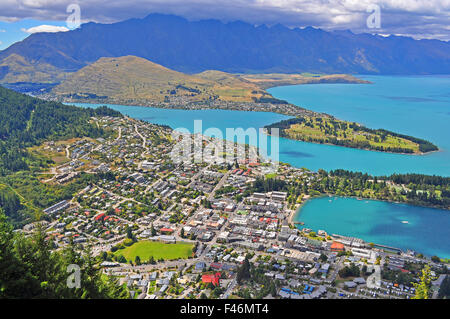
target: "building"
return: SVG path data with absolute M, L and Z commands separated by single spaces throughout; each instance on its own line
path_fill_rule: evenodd
M 285 192 L 278 192 L 274 191 L 273 193 L 272 191 L 272 199 L 276 201 L 284 202 L 285 201 L 287 197 L 287 193 Z
M 65 209 L 69 207 L 70 203 L 66 200 L 64 200 L 48 208 L 44 209 L 44 211 L 43 212 L 47 214 L 53 214 Z
M 341 252 L 345 251 L 345 249 L 344 244 L 337 242 L 333 242 L 330 247 L 331 251 L 336 252 Z
M 253 195 L 253 197 L 257 198 L 261 198 L 262 199 L 266 198 L 266 194 L 262 193 L 257 193 L 256 191 Z
M 160 230 L 161 234 L 171 234 L 175 231 L 173 229 L 167 228 L 161 228 Z
M 160 241 L 166 243 L 176 243 L 176 238 L 174 236 L 166 235 L 160 235 L 159 238 Z
M 217 242 L 227 243 L 229 240 L 230 233 L 226 231 L 224 231 L 219 234 L 217 238 Z
M 369 250 L 360 248 L 351 248 L 353 255 L 361 258 L 372 259 L 372 258 L 374 259 L 376 258 L 376 254 L 373 252 Z
M 211 283 L 215 286 L 219 286 L 220 282 L 220 278 L 221 274 L 218 272 L 214 274 L 208 274 L 202 275 L 202 282 L 205 283 Z
M 206 263 L 204 262 L 198 262 L 195 266 L 195 270 L 198 271 L 203 271 L 206 267 Z
M 330 266 L 330 265 L 331 264 L 328 263 L 324 264 L 320 267 L 318 271 L 321 273 L 327 274 L 329 270 Z

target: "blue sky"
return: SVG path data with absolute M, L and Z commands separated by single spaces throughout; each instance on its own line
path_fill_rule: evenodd
M 0 50 L 4 49 L 16 42 L 24 39 L 30 35 L 30 29 L 34 27 L 39 26 L 45 25 L 54 26 L 67 27 L 65 21 L 42 21 L 31 19 L 24 19 L 14 22 L 8 22 L 0 21 Z
M 419 39 L 426 38 L 450 41 L 450 0 L 0 0 L 0 49 L 3 49 L 15 42 L 22 40 L 29 35 L 29 32 L 67 30 L 60 28 L 66 26 L 66 20 L 69 15 L 68 6 L 75 4 L 81 9 L 81 23 L 90 22 L 111 23 L 132 18 L 141 18 L 151 13 L 162 13 L 179 15 L 191 20 L 208 19 L 218 19 L 225 22 L 239 20 L 255 24 L 266 24 L 271 25 L 280 23 L 289 27 L 302 27 L 311 26 L 329 30 L 341 30 L 348 29 L 356 33 L 375 33 L 385 35 L 391 34 L 409 36 Z M 367 20 L 372 13 L 373 6 L 377 6 L 380 14 L 380 25 L 376 28 L 369 28 Z

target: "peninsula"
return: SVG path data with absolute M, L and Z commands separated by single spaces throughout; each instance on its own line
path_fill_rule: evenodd
M 422 154 L 438 150 L 438 147 L 428 141 L 382 129 L 370 129 L 354 122 L 349 122 L 340 120 L 330 117 L 305 116 L 286 120 L 266 126 L 266 130 L 270 135 L 272 127 L 280 129 L 280 136 L 296 140 L 324 144 L 329 144 L 355 148 L 386 152 L 412 154 Z
M 187 74 L 169 69 L 145 59 L 134 56 L 126 56 L 115 58 L 102 58 L 91 64 L 68 76 L 53 88 L 38 95 L 44 99 L 70 103 L 96 103 L 133 105 L 181 109 L 220 109 L 246 111 L 272 112 L 295 117 L 288 120 L 270 125 L 268 129 L 279 127 L 283 137 L 314 143 L 322 143 L 348 147 L 395 153 L 420 154 L 438 150 L 437 146 L 425 140 L 379 129 L 374 131 L 359 124 L 336 119 L 328 114 L 314 112 L 273 97 L 266 89 L 273 86 L 315 83 L 346 83 L 369 84 L 370 82 L 345 74 L 324 75 L 307 73 L 297 74 L 234 74 L 211 70 L 196 74 Z

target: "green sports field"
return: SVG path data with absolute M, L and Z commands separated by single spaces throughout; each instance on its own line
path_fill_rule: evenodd
M 142 261 L 149 260 L 152 255 L 155 260 L 161 259 L 170 260 L 180 258 L 187 258 L 192 255 L 193 244 L 185 243 L 168 244 L 159 242 L 147 241 L 139 241 L 130 246 L 123 249 L 119 250 L 114 253 L 116 256 L 123 255 L 128 261 L 132 260 L 133 262 L 138 255 Z

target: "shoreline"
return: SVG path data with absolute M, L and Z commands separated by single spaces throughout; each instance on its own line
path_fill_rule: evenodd
M 64 98 L 59 102 L 68 104 L 71 103 L 100 104 L 105 103 L 115 105 L 119 105 L 158 108 L 172 110 L 225 110 L 234 111 L 265 112 L 279 114 L 295 118 L 307 115 L 311 115 L 327 117 L 346 122 L 351 122 L 346 120 L 342 120 L 328 113 L 317 112 L 301 106 L 273 97 L 267 90 L 270 88 L 261 88 L 276 100 L 282 102 L 281 104 L 276 103 L 252 102 L 216 101 L 194 101 L 178 104 L 180 103 L 172 104 L 169 102 L 152 102 L 148 100 L 113 100 L 110 98 L 95 100 L 97 99 L 74 101 Z M 270 87 L 271 88 L 299 85 L 332 84 L 373 84 L 374 82 L 366 80 L 351 74 L 325 74 L 318 78 L 314 77 L 308 78 L 306 83 L 290 84 L 280 82 Z M 423 156 L 442 151 L 438 146 L 429 141 L 424 140 L 437 148 L 437 150 L 426 152 L 417 152 L 408 153 L 402 152 L 384 151 L 368 148 L 363 148 L 341 145 L 308 141 L 279 135 L 282 137 L 291 140 L 320 145 L 321 144 L 339 147 L 344 147 L 352 149 L 383 153 L 403 155 L 419 155 Z M 318 79 L 325 80 L 325 82 L 319 82 Z M 47 96 L 51 101 L 53 96 Z M 277 124 L 277 122 L 268 125 L 268 126 Z M 44 94 L 42 98 L 47 98 Z M 344 82 L 341 77 L 345 78 Z M 357 123 L 362 126 L 364 124 Z M 238 76 L 245 76 L 241 74 Z M 397 134 L 399 133 L 391 132 Z M 411 136 L 413 138 L 418 138 Z
M 310 197 L 302 202 L 295 210 L 290 213 L 288 220 L 291 223 L 293 223 L 295 219 L 301 211 L 301 210 L 307 202 L 313 199 L 316 199 L 324 197 L 334 197 L 353 198 L 360 199 L 360 197 L 356 196 L 338 196 L 340 195 L 325 193 L 327 194 L 323 194 L 316 196 Z M 392 203 L 402 204 L 421 207 L 429 207 L 431 206 L 428 206 L 416 205 L 404 202 L 396 202 L 387 200 L 368 198 L 363 198 L 364 200 L 381 201 Z M 441 209 L 436 207 L 431 207 L 431 208 L 434 208 Z M 139 120 L 142 121 L 144 120 Z M 308 226 L 307 224 L 306 227 Z
M 299 214 L 301 209 L 307 202 L 312 200 L 315 199 L 326 197 L 329 197 L 329 195 L 325 194 L 321 195 L 319 195 L 315 197 L 311 197 L 305 200 L 297 207 L 295 211 L 292 212 L 288 218 L 288 222 L 289 224 L 293 224 L 295 228 L 294 221 L 295 217 Z
M 445 210 L 450 213 L 450 208 L 448 209 L 439 208 L 428 206 L 422 206 L 410 204 L 403 202 L 395 202 L 384 200 L 362 198 L 354 196 L 342 196 L 329 194 L 325 194 L 314 197 L 309 198 L 300 204 L 298 208 L 289 216 L 289 224 L 292 224 L 297 230 L 302 231 L 294 224 L 294 220 L 301 212 L 302 207 L 308 202 L 312 200 L 317 199 L 329 197 L 337 197 L 347 199 L 354 199 L 368 201 L 376 201 L 388 203 L 393 204 L 401 204 L 419 207 L 429 208 L 434 209 Z M 365 244 L 369 244 L 369 242 L 362 238 L 357 237 L 350 235 L 335 234 L 335 235 L 347 237 L 354 237 L 363 240 Z M 410 248 L 405 249 L 396 247 L 390 247 L 393 248 L 398 249 L 404 253 L 406 251 L 410 249 L 414 250 Z M 372 242 L 376 246 L 384 246 L 388 247 L 388 245 Z M 432 255 L 427 254 L 419 251 L 414 251 L 417 253 L 421 253 L 425 256 L 431 257 Z M 330 235 L 326 229 L 324 229 L 328 236 L 334 236 Z M 302 225 L 309 229 L 306 224 Z M 439 257 L 442 259 L 448 259 L 443 257 Z M 313 231 L 319 231 L 317 229 Z
M 405 153 L 399 152 L 381 151 L 373 149 L 365 148 L 359 148 L 340 145 L 329 143 L 320 143 L 312 142 L 301 140 L 296 139 L 285 136 L 279 136 L 290 140 L 296 141 L 315 144 L 322 145 L 326 145 L 339 147 L 343 147 L 352 149 L 368 151 L 375 152 L 392 154 L 405 155 L 419 156 L 423 156 L 431 154 L 436 152 L 440 152 L 443 150 L 441 149 L 440 149 L 424 153 L 423 152 L 417 153 Z M 270 137 L 270 134 L 266 134 L 269 135 Z
M 376 201 L 388 203 L 393 204 L 405 205 L 425 208 L 429 208 L 434 209 L 448 211 L 450 214 L 450 207 L 448 208 L 439 207 L 433 206 L 428 206 L 412 204 L 407 202 L 390 201 L 385 199 L 377 199 L 361 197 L 353 196 L 346 196 L 331 194 L 323 194 L 313 197 L 311 197 L 302 202 L 288 217 L 288 224 L 292 224 L 295 228 L 294 221 L 295 217 L 299 214 L 303 206 L 308 202 L 312 200 L 327 197 L 337 197 L 344 198 L 361 200 L 368 201 Z
M 406 202 L 392 201 L 384 199 L 378 199 L 362 197 L 354 196 L 345 196 L 333 194 L 324 194 L 313 197 L 311 197 L 306 200 L 300 204 L 296 210 L 292 215 L 292 220 L 288 220 L 293 222 L 293 218 L 294 218 L 297 212 L 299 212 L 306 202 L 316 199 L 327 197 L 337 197 L 344 198 L 361 200 L 370 201 L 376 201 L 388 203 L 393 204 L 405 205 L 417 207 L 428 208 L 440 210 L 447 211 L 450 213 L 450 207 L 448 208 L 441 207 L 428 205 L 427 206 L 423 205 L 419 205 Z M 291 218 L 291 216 L 288 217 Z
M 73 101 L 62 101 L 61 103 L 68 105 L 82 104 L 99 105 L 107 105 L 105 104 L 120 106 L 127 106 L 147 108 L 154 108 L 168 110 L 202 111 L 207 110 L 222 110 L 226 111 L 247 112 L 261 112 L 279 114 L 286 116 L 291 116 L 294 118 L 296 116 L 285 113 L 279 112 L 272 110 L 267 110 L 263 109 L 259 110 L 252 109 L 252 110 L 245 109 L 223 108 L 218 107 L 212 108 L 202 107 L 198 104 L 199 108 L 179 107 L 164 107 L 160 105 L 155 105 L 129 104 L 115 104 L 117 103 L 121 103 L 117 101 L 113 103 L 110 100 L 110 103 L 105 103 L 94 101 L 81 101 L 77 102 Z M 320 145 L 326 145 L 366 151 L 400 155 L 423 156 L 429 155 L 435 153 L 443 151 L 440 149 L 424 153 L 407 153 L 397 152 L 381 151 L 373 149 L 351 147 L 342 145 L 338 145 L 330 143 L 324 143 L 312 142 L 291 138 L 287 136 L 279 136 L 280 138 L 284 138 L 289 140 Z M 329 114 L 325 113 L 319 113 L 306 109 L 300 107 L 290 103 L 288 104 L 299 108 L 300 111 L 313 112 L 319 114 L 323 114 L 332 118 L 337 118 Z M 267 134 L 266 130 L 263 126 L 264 132 L 267 136 L 271 136 L 271 134 Z M 276 122 L 268 125 L 276 124 Z

